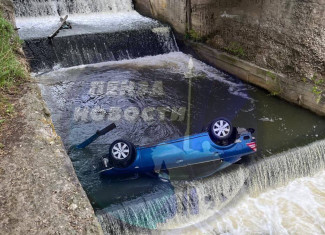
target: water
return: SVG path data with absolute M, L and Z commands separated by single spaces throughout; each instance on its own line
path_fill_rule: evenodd
M 70 153 L 70 155 L 80 180 L 96 210 L 99 219 L 107 233 L 124 234 L 142 232 L 148 232 L 152 229 L 167 232 L 173 230 L 185 232 L 188 227 L 195 226 L 202 232 L 206 228 L 202 225 L 215 218 L 221 218 L 226 208 L 237 208 L 232 204 L 245 198 L 255 197 L 270 189 L 285 185 L 296 178 L 312 175 L 324 169 L 324 141 L 317 142 L 306 147 L 300 147 L 324 138 L 325 123 L 322 118 L 307 111 L 270 95 L 259 89 L 244 83 L 193 58 L 193 72 L 190 127 L 191 134 L 200 132 L 210 121 L 219 116 L 225 116 L 232 120 L 235 126 L 252 127 L 256 129 L 257 144 L 259 150 L 257 155 L 243 159 L 242 164 L 233 166 L 228 169 L 203 180 L 192 180 L 207 172 L 213 172 L 214 166 L 194 167 L 184 171 L 172 172 L 172 183 L 166 185 L 158 180 L 147 178 L 116 183 L 110 183 L 98 177 L 98 167 L 101 156 L 107 153 L 109 143 L 119 138 L 127 139 L 138 145 L 154 143 L 183 136 L 188 128 L 186 117 L 172 121 L 172 112 L 167 112 L 162 120 L 157 109 L 165 107 L 173 109 L 186 108 L 188 97 L 188 63 L 191 57 L 179 52 L 162 55 L 62 69 L 37 77 L 42 89 L 42 93 L 51 110 L 56 128 L 67 148 L 82 141 L 113 120 L 119 127 L 101 138 L 84 150 Z M 147 119 L 142 113 L 148 107 L 155 108 L 153 121 Z M 214 222 L 216 227 L 209 231 L 229 231 L 227 226 Z M 110 113 L 110 109 L 115 107 L 120 109 L 118 118 Z M 135 118 L 126 111 L 130 109 L 140 114 Z M 147 87 L 147 93 L 143 93 L 143 85 L 148 82 Z M 114 89 L 114 83 L 118 88 Z
M 16 17 L 30 17 L 53 16 L 60 16 L 68 14 L 83 14 L 103 12 L 109 12 L 111 13 L 132 11 L 133 9 L 132 0 L 98 0 L 94 1 L 78 0 L 67 1 L 63 0 L 14 0 L 15 10 Z
M 24 49 L 30 60 L 36 78 L 51 112 L 55 127 L 67 148 L 84 140 L 113 121 L 118 127 L 83 150 L 69 152 L 78 177 L 94 208 L 105 234 L 134 234 L 158 232 L 162 234 L 289 234 L 324 234 L 325 169 L 325 123 L 323 119 L 305 110 L 270 95 L 262 90 L 242 82 L 180 52 L 169 27 L 158 22 L 141 16 L 133 10 L 131 0 L 97 0 L 92 2 L 81 0 L 66 1 L 58 0 L 15 0 L 15 4 L 19 34 L 25 41 Z M 165 183 L 147 176 L 128 181 L 116 182 L 100 178 L 98 172 L 101 167 L 100 157 L 107 153 L 110 143 L 121 138 L 129 140 L 137 145 L 153 144 L 204 130 L 211 121 L 218 116 L 226 116 L 236 126 L 256 128 L 258 153 L 247 157 L 223 171 L 215 173 L 216 165 L 202 164 L 171 172 L 171 183 Z M 62 30 L 51 42 L 46 38 L 59 24 L 58 16 L 69 14 L 69 21 L 72 25 L 72 30 Z M 211 175 L 202 179 L 203 175 Z
M 142 16 L 138 13 L 134 11 L 129 12 L 109 13 L 101 12 L 103 13 L 79 14 L 69 15 L 68 20 L 72 25 L 72 29 L 62 29 L 56 37 L 64 37 L 80 35 L 107 33 L 113 33 L 127 31 L 132 31 L 156 28 L 162 27 L 162 24 L 157 21 Z M 46 38 L 58 28 L 59 20 L 57 16 L 48 16 L 44 17 L 17 17 L 17 25 L 20 29 L 19 34 L 22 39 L 27 40 L 41 38 Z M 45 20 L 47 24 L 43 24 Z
M 324 212 L 325 210 L 325 173 L 324 171 L 312 177 L 301 178 L 291 182 L 286 186 L 265 192 L 256 197 L 245 194 L 238 197 L 236 202 L 231 203 L 228 207 L 226 207 L 213 216 L 195 225 L 172 230 L 164 230 L 163 234 L 179 233 L 186 234 L 324 234 L 325 230 Z
M 99 13 L 71 15 L 68 18 L 73 28 L 61 30 L 55 38 L 49 41 L 48 36 L 54 32 L 58 26 L 59 22 L 58 17 L 53 16 L 43 17 L 17 18 L 17 27 L 21 28 L 19 32 L 20 37 L 25 40 L 24 49 L 26 55 L 30 62 L 31 67 L 34 72 L 42 72 L 51 70 L 54 67 L 69 67 L 83 64 L 87 64 L 136 58 L 151 55 L 162 54 L 178 50 L 175 39 L 170 27 L 162 24 L 156 21 L 142 16 L 136 12 L 132 11 L 127 13 L 123 12 L 111 14 L 112 13 Z
M 64 67 L 70 67 L 78 65 L 120 60 L 167 53 L 178 50 L 175 39 L 170 27 L 155 20 L 144 17 L 134 11 L 131 0 L 108 0 L 84 1 L 80 0 L 70 1 L 44 1 L 29 0 L 27 1 L 14 1 L 17 19 L 16 23 L 19 30 L 19 35 L 24 41 L 23 47 L 33 72 L 40 72 L 49 71 L 53 68 Z M 60 24 L 60 16 L 64 17 L 67 13 L 69 16 L 67 22 L 71 24 L 72 29 L 61 29 L 53 39 L 47 38 L 56 31 Z
M 297 177 L 312 175 L 323 169 L 325 165 L 324 148 L 325 141 L 320 141 L 304 147 L 286 152 L 266 159 L 248 163 L 220 173 L 208 179 L 189 182 L 173 182 L 173 193 L 168 196 L 164 192 L 158 199 L 156 195 L 149 195 L 143 196 L 141 201 L 131 201 L 104 209 L 98 213 L 99 220 L 106 225 L 105 229 L 114 227 L 115 234 L 132 234 L 140 229 L 133 227 L 129 228 L 122 223 L 116 224 L 116 218 L 130 223 L 141 224 L 144 228 L 153 227 L 165 234 L 178 233 L 231 234 L 250 234 L 254 233 L 263 234 L 276 233 L 274 234 L 299 233 L 303 231 L 312 234 L 322 234 L 324 230 L 324 218 L 323 213 L 324 205 L 324 171 L 313 178 L 304 178 L 294 181 L 286 187 L 282 187 Z M 150 218 L 152 213 L 157 215 L 157 219 L 165 211 L 160 208 L 167 208 L 170 213 L 158 222 Z M 287 164 L 296 166 L 288 171 Z M 281 185 L 282 188 L 264 192 Z M 308 224 L 309 230 L 300 230 Z M 146 224 L 146 221 L 154 222 L 158 224 Z M 150 217 L 145 220 L 141 216 Z M 273 180 L 269 183 L 271 174 Z M 273 174 L 276 168 L 277 175 Z

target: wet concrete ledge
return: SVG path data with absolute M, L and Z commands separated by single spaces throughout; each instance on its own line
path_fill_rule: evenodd
M 223 52 L 221 52 L 204 44 L 190 41 L 183 41 L 185 50 L 193 54 L 199 59 L 215 67 L 231 74 L 246 82 L 256 85 L 269 91 L 273 95 L 275 95 L 300 106 L 310 110 L 322 116 L 325 116 L 325 100 L 323 97 L 318 103 L 317 96 L 313 92 L 313 85 L 300 81 L 294 81 L 282 74 L 276 73 L 275 72 L 258 66 L 254 64 L 240 59 L 236 57 Z

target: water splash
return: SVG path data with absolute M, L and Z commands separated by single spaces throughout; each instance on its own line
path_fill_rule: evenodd
M 234 166 L 232 170 L 224 171 L 210 178 L 204 180 L 188 182 L 178 182 L 173 184 L 173 189 L 174 193 L 166 196 L 163 192 L 159 192 L 154 195 L 149 194 L 141 198 L 141 202 L 132 200 L 125 204 L 116 205 L 99 212 L 98 217 L 104 228 L 111 228 L 121 221 L 125 224 L 131 225 L 126 231 L 126 233 L 133 234 L 139 227 L 145 229 L 157 229 L 161 231 L 168 231 L 176 229 L 183 229 L 188 226 L 193 226 L 221 213 L 222 210 L 244 196 L 255 196 L 267 190 L 286 185 L 287 183 L 296 178 L 310 176 L 325 168 L 325 139 L 311 144 L 307 146 L 291 150 L 277 155 L 241 165 Z M 143 221 L 150 221 L 150 224 L 142 223 L 138 223 L 139 219 L 139 215 L 143 216 Z M 114 224 L 110 224 L 113 220 L 107 220 L 107 215 L 114 215 Z M 167 210 L 166 214 L 161 213 L 165 208 L 175 208 L 172 210 Z M 124 225 L 123 229 L 127 229 Z
M 27 0 L 29 1 L 21 0 L 14 0 L 15 10 L 17 17 L 29 17 L 52 16 L 58 16 L 68 14 L 75 14 L 80 13 L 84 14 L 102 12 L 110 12 L 114 13 L 119 12 L 125 12 L 133 10 L 132 0 L 97 0 L 93 1 L 81 0 L 70 1 L 60 0 Z

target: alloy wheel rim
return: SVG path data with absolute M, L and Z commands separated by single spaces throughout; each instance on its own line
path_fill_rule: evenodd
M 223 137 L 227 136 L 230 132 L 230 125 L 227 121 L 221 120 L 219 120 L 214 124 L 213 129 L 213 130 L 217 137 Z
M 127 144 L 120 142 L 118 143 L 117 143 L 113 146 L 112 150 L 112 154 L 115 159 L 121 160 L 125 159 L 129 156 L 130 150 Z

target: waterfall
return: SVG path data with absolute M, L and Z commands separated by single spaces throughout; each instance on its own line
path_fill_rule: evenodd
M 150 229 L 157 229 L 161 231 L 178 228 L 203 221 L 216 213 L 241 195 L 258 195 L 266 190 L 285 185 L 293 179 L 312 175 L 325 168 L 325 139 L 311 144 L 307 146 L 295 149 L 270 157 L 235 166 L 231 169 L 223 171 L 212 177 L 203 180 L 188 182 L 178 182 L 173 184 L 168 193 L 166 189 L 162 189 L 158 197 L 158 193 L 151 195 L 146 195 L 136 201 L 131 201 L 106 208 L 98 212 L 97 216 L 103 227 L 106 234 L 112 231 L 117 234 L 132 234 Z
M 47 38 L 38 38 L 25 40 L 24 49 L 26 55 L 30 60 L 30 65 L 33 71 L 47 71 L 58 65 L 61 67 L 70 67 L 85 64 L 90 64 L 108 61 L 114 61 L 132 59 L 140 57 L 149 56 L 168 53 L 174 51 L 178 51 L 178 47 L 170 27 L 164 27 L 164 35 L 155 32 L 155 28 L 151 29 L 131 30 L 116 32 L 75 35 L 71 35 L 63 37 L 56 37 L 51 44 Z
M 82 14 L 104 12 L 114 12 L 112 13 L 121 12 L 127 12 L 133 10 L 132 0 L 96 0 L 92 1 L 82 0 L 14 0 L 15 10 L 17 17 L 32 17 L 51 16 L 55 16 L 69 14 Z
M 70 67 L 85 64 L 90 64 L 111 61 L 130 59 L 161 54 L 178 51 L 177 44 L 173 33 L 170 27 L 162 24 L 157 21 L 142 16 L 133 10 L 132 0 L 97 0 L 93 1 L 79 0 L 15 0 L 15 7 L 17 18 L 17 27 L 20 28 L 19 35 L 25 42 L 23 47 L 33 72 L 48 71 L 55 67 Z M 59 22 L 59 17 L 69 13 L 68 21 L 72 27 L 71 29 L 63 29 L 52 39 L 47 38 L 58 28 Z

